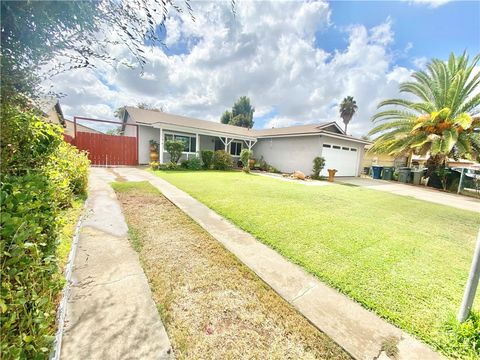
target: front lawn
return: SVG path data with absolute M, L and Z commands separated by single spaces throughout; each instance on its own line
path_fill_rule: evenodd
M 454 318 L 460 304 L 473 252 L 476 235 L 480 221 L 480 214 L 364 188 L 339 185 L 314 187 L 238 172 L 209 172 L 156 172 L 156 174 L 190 194 L 299 265 L 370 309 L 451 357 L 475 357 L 480 355 L 479 326 L 478 318 L 470 329 L 454 330 Z M 480 311 L 478 295 L 474 311 Z

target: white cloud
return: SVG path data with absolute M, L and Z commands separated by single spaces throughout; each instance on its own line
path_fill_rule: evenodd
M 187 49 L 183 54 L 168 56 L 158 47 L 146 49 L 148 62 L 141 77 L 139 71 L 120 66 L 113 69 L 102 65 L 97 71 L 80 70 L 62 75 L 54 79 L 56 90 L 68 94 L 61 100 L 67 115 L 85 115 L 112 119 L 116 107 L 141 102 L 164 108 L 167 112 L 217 121 L 225 109 L 229 108 L 240 95 L 250 96 L 258 118 L 274 111 L 275 116 L 266 126 L 277 126 L 335 120 L 339 121 L 338 104 L 347 95 L 354 96 L 360 109 L 349 127 L 355 135 L 365 134 L 371 126 L 370 120 L 379 101 L 385 98 L 398 96 L 398 82 L 407 79 L 411 71 L 402 67 L 392 68 L 392 57 L 389 47 L 394 41 L 390 18 L 370 29 L 358 24 L 348 29 L 348 48 L 331 53 L 315 47 L 315 32 L 331 25 L 329 5 L 325 2 L 262 2 L 243 2 L 237 9 L 236 17 L 232 16 L 228 2 L 196 2 L 194 10 L 197 21 L 191 22 L 187 15 L 177 14 L 166 22 L 167 35 L 166 42 L 170 47 L 181 45 Z M 126 50 L 115 48 L 116 55 L 130 61 Z
M 433 8 L 436 8 L 446 4 L 449 2 L 453 1 L 451 0 L 405 0 L 403 1 L 408 1 L 409 3 L 414 4 L 426 5 Z

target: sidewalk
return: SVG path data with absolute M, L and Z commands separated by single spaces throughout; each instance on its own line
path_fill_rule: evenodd
M 149 172 L 133 168 L 119 168 L 114 171 L 130 181 L 148 181 L 157 188 L 171 201 L 198 223 L 246 265 L 317 327 L 340 345 L 356 359 L 389 359 L 382 347 L 385 342 L 396 342 L 398 350 L 397 360 L 420 360 L 441 359 L 441 357 L 427 346 L 379 317 L 337 291 L 329 287 L 296 265 L 288 261 L 272 249 L 263 244 L 184 192 Z
M 173 359 L 169 340 L 152 299 L 149 285 L 139 262 L 137 254 L 130 246 L 127 234 L 128 229 L 114 192 L 108 183 L 116 180 L 115 176 L 104 169 L 92 168 L 89 183 L 89 197 L 87 201 L 86 218 L 82 225 L 74 263 L 72 283 L 69 297 L 66 308 L 66 318 L 61 349 L 61 359 Z

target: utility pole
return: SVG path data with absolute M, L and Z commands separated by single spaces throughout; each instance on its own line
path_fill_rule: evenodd
M 480 273 L 480 231 L 478 232 L 476 245 L 469 276 L 467 282 L 460 310 L 457 316 L 458 321 L 462 322 L 466 320 L 472 307 L 475 296 L 476 291 L 479 283 Z

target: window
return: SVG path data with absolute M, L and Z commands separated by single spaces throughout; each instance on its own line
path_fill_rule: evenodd
M 333 149 L 339 149 L 342 147 L 335 145 L 333 145 Z
M 165 138 L 164 136 L 165 141 L 173 140 L 178 141 L 180 141 L 184 143 L 184 147 L 183 152 L 195 153 L 196 151 L 196 137 L 193 137 L 185 135 L 169 134 L 165 134 Z
M 331 145 L 327 144 L 323 144 L 323 147 L 326 148 L 331 148 Z
M 342 151 L 343 150 L 349 151 L 349 148 L 347 147 L 342 147 Z
M 355 148 L 350 148 L 350 151 L 352 151 L 356 152 L 358 150 Z
M 241 152 L 242 148 L 242 143 L 240 142 L 231 142 L 230 147 L 230 154 L 234 156 L 239 156 Z

